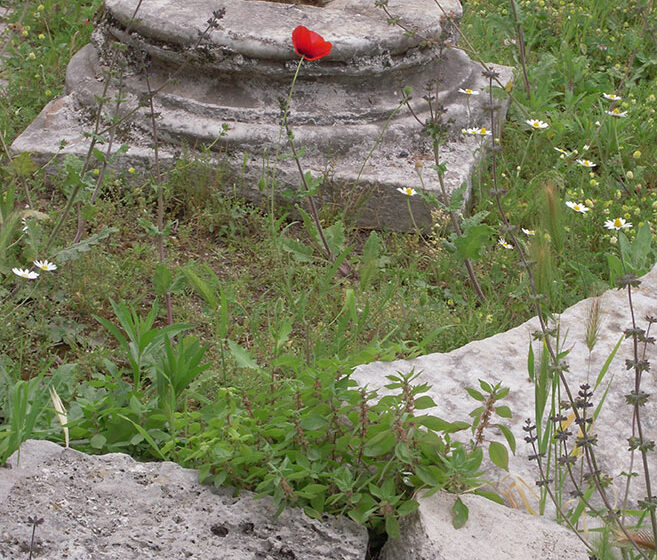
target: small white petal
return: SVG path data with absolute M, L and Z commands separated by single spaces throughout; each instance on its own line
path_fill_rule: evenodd
M 48 261 L 48 260 L 41 261 L 39 260 L 35 260 L 34 263 L 35 266 L 45 271 L 52 271 L 57 270 L 57 265 Z
M 39 274 L 36 272 L 28 270 L 30 269 L 12 268 L 12 272 L 16 275 L 27 279 L 34 279 L 38 278 Z
M 400 187 L 395 190 L 407 196 L 415 196 L 417 193 L 414 188 L 406 187 Z
M 549 124 L 543 121 L 534 119 L 529 119 L 525 121 L 531 128 L 540 129 L 544 129 L 549 127 Z

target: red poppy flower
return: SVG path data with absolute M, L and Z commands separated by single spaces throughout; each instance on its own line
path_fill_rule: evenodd
M 326 57 L 331 51 L 333 45 L 329 42 L 324 40 L 322 36 L 315 32 L 308 29 L 304 26 L 297 26 L 292 33 L 292 40 L 295 52 L 306 60 L 311 61 Z

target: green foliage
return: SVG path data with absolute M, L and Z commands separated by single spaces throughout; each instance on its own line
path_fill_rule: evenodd
M 192 325 L 179 324 L 171 325 L 161 328 L 153 328 L 158 311 L 158 305 L 155 303 L 146 317 L 142 319 L 134 309 L 130 309 L 126 304 L 110 302 L 123 331 L 105 318 L 97 316 L 95 317 L 115 338 L 124 352 L 130 364 L 132 370 L 133 386 L 134 391 L 139 391 L 144 373 L 152 374 L 156 357 L 168 342 L 168 337 L 172 337 L 190 328 Z
M 188 440 L 189 450 L 182 451 L 181 460 L 200 467 L 202 479 L 217 485 L 235 485 L 273 496 L 279 512 L 287 505 L 301 506 L 311 517 L 319 517 L 324 513 L 343 514 L 378 531 L 385 531 L 394 538 L 398 533 L 397 519 L 416 510 L 415 494 L 418 490 L 444 488 L 461 492 L 479 487 L 481 451 L 467 452 L 464 446 L 450 442 L 447 433 L 467 428 L 468 424 L 441 423 L 436 431 L 431 426 L 430 417 L 416 415 L 415 410 L 436 406 L 431 398 L 422 394 L 429 388 L 425 385 L 413 386 L 414 374 L 390 376 L 386 388 L 394 392 L 377 400 L 376 394 L 356 387 L 345 372 L 351 370 L 352 362 L 324 359 L 316 367 L 300 369 L 297 377 L 264 380 L 260 383 L 267 387 L 249 392 L 229 387 L 220 390 L 216 402 L 200 412 L 201 422 L 208 425 Z
M 27 381 L 21 379 L 11 380 L 11 376 L 0 362 L 0 387 L 4 386 L 7 398 L 0 410 L 5 421 L 0 424 L 0 465 L 4 463 L 11 454 L 18 450 L 21 444 L 33 435 L 40 416 L 44 413 L 48 396 L 43 384 L 44 372 Z
M 625 274 L 634 274 L 638 276 L 642 276 L 649 271 L 655 259 L 654 249 L 652 247 L 652 236 L 650 224 L 645 223 L 640 226 L 634 239 L 630 242 L 624 232 L 619 230 L 618 237 L 618 245 L 620 258 L 614 254 L 607 254 L 607 260 L 609 268 L 610 281 L 610 285 L 615 286 L 618 278 Z
M 79 258 L 81 253 L 86 253 L 88 252 L 101 241 L 118 231 L 118 229 L 113 227 L 104 227 L 101 231 L 88 237 L 81 241 L 73 244 L 56 252 L 54 258 L 57 262 L 63 264 Z

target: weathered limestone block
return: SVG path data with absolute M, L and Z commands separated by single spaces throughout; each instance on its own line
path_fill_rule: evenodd
M 351 205 L 362 191 L 367 202 L 359 220 L 362 226 L 413 229 L 405 200 L 395 189 L 399 187 L 421 187 L 439 196 L 442 192 L 435 170 L 429 169 L 434 157 L 426 133 L 406 106 L 398 110 L 404 86 L 414 88 L 410 105 L 421 123 L 429 117 L 426 95 L 437 94 L 449 131 L 448 140 L 441 149 L 441 162 L 446 163 L 445 188 L 448 193 L 469 180 L 482 147 L 476 140 L 463 138 L 462 127 L 490 125 L 481 107 L 488 97 L 481 66 L 471 61 L 463 51 L 451 47 L 457 35 L 444 15 L 458 19 L 462 11 L 458 0 L 441 1 L 445 15 L 432 0 L 391 0 L 387 6 L 406 28 L 418 31 L 412 36 L 387 22 L 387 16 L 369 0 L 333 0 L 320 7 L 253 0 L 150 0 L 141 4 L 133 20 L 138 0 L 106 0 L 104 15 L 93 36 L 92 43 L 76 54 L 69 66 L 66 80 L 68 95 L 49 104 L 13 145 L 14 152 L 31 151 L 40 162 L 58 154 L 86 154 L 89 141 L 83 133 L 91 130 L 98 97 L 116 98 L 117 79 L 104 90 L 116 42 L 130 47 L 121 57 L 122 101 L 117 112 L 132 117 L 120 126 L 115 144 L 126 143 L 131 149 L 114 164 L 149 169 L 153 158 L 153 135 L 149 109 L 142 103 L 149 92 L 142 55 L 147 55 L 151 91 L 158 90 L 154 100 L 161 159 L 170 163 L 187 149 L 193 154 L 206 146 L 233 171 L 232 181 L 245 197 L 258 200 L 270 192 L 260 179 L 276 185 L 277 192 L 301 183 L 294 161 L 275 157 L 289 151 L 281 126 L 281 100 L 286 100 L 298 60 L 291 43 L 292 29 L 304 24 L 333 43 L 333 51 L 324 59 L 302 65 L 291 102 L 289 121 L 298 148 L 305 148 L 302 159 L 303 168 L 324 179 L 319 196 L 324 204 Z M 422 227 L 430 224 L 430 207 L 416 197 L 411 200 L 415 219 Z M 213 10 L 226 9 L 217 29 L 201 38 Z M 426 41 L 448 40 L 440 62 L 435 49 L 426 47 Z M 496 66 L 502 85 L 512 77 L 510 68 Z M 482 92 L 470 99 L 469 108 L 459 87 Z M 503 118 L 507 106 L 501 102 L 498 117 Z M 103 109 L 112 113 L 112 100 Z M 62 139 L 68 143 L 58 151 Z
M 44 518 L 44 522 L 37 527 L 33 558 L 53 560 L 170 560 L 174 559 L 217 560 L 365 560 L 368 539 L 367 531 L 346 518 L 327 517 L 321 521 L 310 519 L 299 509 L 287 509 L 275 520 L 275 508 L 270 498 L 256 499 L 248 491 L 235 498 L 229 489 L 217 489 L 199 484 L 197 472 L 169 462 L 155 463 L 138 463 L 126 454 L 91 456 L 44 441 L 29 440 L 20 449 L 20 464 L 16 453 L 8 461 L 10 468 L 0 468 L 0 559 L 27 558 L 32 532 L 28 517 Z
M 539 476 L 534 462 L 528 460 L 532 448 L 524 442 L 525 433 L 522 429 L 526 419 L 535 417 L 534 387 L 528 376 L 528 348 L 534 332 L 539 330 L 538 320 L 533 318 L 520 326 L 480 341 L 474 341 L 449 353 L 435 353 L 408 360 L 369 363 L 356 368 L 353 378 L 360 384 L 385 393 L 386 375 L 414 371 L 420 373 L 417 382 L 432 385 L 429 394 L 439 406 L 426 412 L 451 421 L 469 420 L 468 413 L 480 404 L 467 396 L 465 387 L 478 387 L 479 378 L 493 383 L 500 382 L 511 389 L 506 401 L 514 416 L 509 422 L 518 444 L 517 454 L 510 459 L 510 476 L 496 468 L 488 473 L 500 490 L 512 493 L 521 508 L 522 503 L 516 488 L 521 488 L 536 510 L 538 502 L 529 494 Z M 567 377 L 571 390 L 576 394 L 581 383 L 588 383 L 593 387 L 604 364 L 623 336 L 623 331 L 632 325 L 626 291 L 612 289 L 599 296 L 600 324 L 597 342 L 590 356 L 584 340 L 593 299 L 584 300 L 565 310 L 559 317 L 561 337 L 560 348 L 570 350 L 566 360 L 569 367 Z M 593 431 L 597 438 L 596 452 L 600 470 L 614 477 L 619 496 L 623 495 L 625 480 L 620 474 L 631 470 L 627 439 L 632 435 L 632 409 L 625 401 L 625 396 L 634 388 L 634 373 L 626 369 L 625 359 L 632 359 L 632 340 L 623 340 L 609 368 L 607 375 L 593 395 L 594 406 L 599 404 L 610 381 L 609 391 Z M 648 345 L 646 358 L 653 363 L 653 368 L 643 374 L 642 389 L 652 396 L 642 410 L 642 425 L 646 441 L 657 441 L 657 400 L 654 396 L 657 377 L 657 369 L 654 364 L 657 353 L 654 345 Z M 640 287 L 633 290 L 634 311 L 638 326 L 646 328 L 646 315 L 657 316 L 657 266 L 643 278 Z M 646 495 L 641 460 L 637 455 L 632 469 L 641 475 L 633 479 L 630 504 L 633 508 Z M 656 454 L 650 453 L 653 487 L 657 470 Z M 540 360 L 541 352 L 540 343 L 533 342 L 537 365 Z M 490 438 L 504 441 L 500 434 L 488 432 Z M 460 437 L 467 439 L 471 434 L 462 432 Z M 573 439 L 577 428 L 573 425 Z M 549 416 L 549 404 L 545 417 Z
M 545 518 L 537 518 L 526 513 L 496 504 L 482 497 L 474 495 L 465 495 L 460 497 L 469 510 L 469 518 L 465 525 L 459 529 L 453 528 L 451 511 L 455 498 L 452 494 L 438 493 L 420 500 L 420 507 L 416 513 L 402 521 L 400 526 L 401 538 L 396 541 L 389 540 L 383 548 L 380 560 L 472 560 L 478 558 L 513 560 L 562 560 L 566 558 L 577 560 L 585 560 L 589 558 L 586 547 L 572 532 Z

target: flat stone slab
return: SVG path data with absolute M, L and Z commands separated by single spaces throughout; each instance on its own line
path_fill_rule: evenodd
M 539 476 L 534 463 L 528 461 L 532 448 L 524 442 L 525 433 L 522 428 L 527 418 L 535 419 L 534 387 L 528 376 L 528 351 L 533 332 L 540 330 L 538 320 L 534 318 L 517 327 L 483 340 L 474 341 L 449 353 L 435 353 L 408 360 L 372 363 L 357 367 L 352 378 L 362 386 L 380 390 L 381 395 L 385 394 L 386 376 L 400 372 L 405 374 L 414 371 L 420 374 L 415 383 L 428 383 L 431 387 L 428 393 L 439 405 L 435 408 L 422 411 L 450 421 L 467 421 L 469 412 L 480 405 L 466 394 L 465 387 L 479 388 L 479 378 L 492 383 L 500 382 L 511 390 L 504 403 L 510 406 L 513 416 L 507 423 L 517 439 L 517 454 L 510 458 L 510 476 L 500 469 L 489 470 L 489 478 L 521 508 L 523 503 L 518 493 L 518 488 L 537 511 L 537 500 L 530 494 Z M 632 324 L 625 290 L 612 289 L 599 296 L 600 324 L 597 342 L 591 356 L 585 344 L 586 330 L 593 298 L 584 300 L 565 310 L 559 317 L 561 337 L 560 349 L 570 350 L 566 360 L 569 366 L 568 377 L 571 390 L 576 394 L 581 383 L 595 384 L 598 374 L 628 327 Z M 634 373 L 626 369 L 625 360 L 632 358 L 632 339 L 622 342 L 610 366 L 606 377 L 594 393 L 593 404 L 597 406 L 611 381 L 604 405 L 592 431 L 598 438 L 596 452 L 601 470 L 614 477 L 618 491 L 622 497 L 625 478 L 618 475 L 631 469 L 627 438 L 632 434 L 632 409 L 625 401 L 625 396 L 633 389 Z M 638 326 L 646 328 L 645 315 L 657 316 L 657 266 L 643 278 L 641 285 L 631 293 Z M 657 379 L 657 367 L 643 373 L 643 389 L 652 395 L 642 412 L 642 424 L 646 440 L 657 441 L 657 396 L 654 391 Z M 642 483 L 643 469 L 638 455 L 632 468 L 641 475 L 634 478 L 630 504 L 636 507 L 636 501 L 645 497 L 645 487 Z M 655 345 L 648 345 L 647 358 L 654 364 L 657 353 Z M 650 457 L 653 481 L 657 470 L 657 462 L 653 452 Z M 453 438 L 468 440 L 472 433 L 468 431 L 455 433 Z M 533 344 L 537 365 L 541 355 L 540 341 Z M 504 441 L 500 434 L 489 429 L 487 438 Z M 549 402 L 544 416 L 549 415 Z
M 274 515 L 276 509 L 269 498 L 257 499 L 248 491 L 235 498 L 229 489 L 217 489 L 199 484 L 197 472 L 169 462 L 140 464 L 124 453 L 92 456 L 61 447 L 51 442 L 29 440 L 20 449 L 20 464 L 16 453 L 8 461 L 9 468 L 0 468 L 0 559 L 27 558 L 32 532 L 27 516 L 43 518 L 45 522 L 37 527 L 33 558 L 52 560 L 313 560 L 365 560 L 368 540 L 367 530 L 347 519 L 328 517 L 321 521 L 311 519 L 298 509 L 287 509 L 275 520 Z
M 585 560 L 589 558 L 586 547 L 571 531 L 545 518 L 537 518 L 526 513 L 496 504 L 480 496 L 462 494 L 461 499 L 469 511 L 469 518 L 465 525 L 458 529 L 453 528 L 451 510 L 455 500 L 455 495 L 439 492 L 428 498 L 420 499 L 420 506 L 416 513 L 402 520 L 400 524 L 400 540 L 386 542 L 379 560 L 471 560 L 481 558 L 512 560 L 562 560 L 566 559 Z

